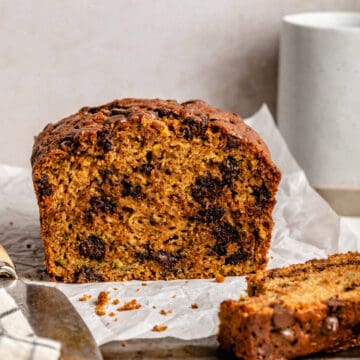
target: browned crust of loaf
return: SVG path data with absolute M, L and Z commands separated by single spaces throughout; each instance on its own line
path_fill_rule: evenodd
M 260 270 L 255 273 L 247 276 L 248 294 L 250 296 L 256 296 L 261 294 L 264 290 L 264 286 L 267 280 L 281 277 L 282 278 L 293 278 L 305 273 L 320 272 L 327 268 L 347 265 L 358 265 L 360 270 L 360 253 L 354 252 L 348 252 L 346 253 L 334 254 L 325 259 L 313 259 L 301 264 L 293 264 L 284 268 L 277 268 L 265 271 L 264 270 Z
M 269 163 L 280 178 L 280 172 L 271 160 L 269 151 L 265 143 L 253 129 L 246 125 L 239 115 L 221 110 L 213 107 L 201 100 L 194 100 L 185 102 L 181 104 L 174 100 L 148 99 L 140 99 L 126 98 L 128 99 L 115 100 L 107 104 L 96 107 L 84 107 L 77 113 L 66 118 L 55 124 L 48 124 L 40 134 L 36 136 L 31 158 L 32 169 L 36 169 L 49 155 L 52 151 L 56 151 L 58 156 L 66 155 L 66 145 L 67 139 L 74 140 L 79 143 L 84 139 L 95 136 L 97 132 L 102 130 L 113 122 L 120 121 L 117 117 L 108 118 L 107 113 L 111 108 L 115 108 L 124 109 L 121 119 L 122 122 L 127 121 L 144 116 L 152 115 L 154 111 L 162 110 L 174 115 L 181 121 L 189 117 L 201 115 L 206 115 L 213 125 L 219 127 L 225 133 L 243 141 L 247 141 L 257 148 L 257 149 Z M 63 145 L 64 150 L 63 152 L 59 149 L 59 145 Z

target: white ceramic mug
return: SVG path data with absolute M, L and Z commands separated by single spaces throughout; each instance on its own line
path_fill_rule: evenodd
M 360 13 L 338 12 L 299 13 L 284 17 L 281 32 L 278 101 L 278 125 L 296 159 L 305 170 L 313 186 L 322 189 L 352 189 L 360 192 Z

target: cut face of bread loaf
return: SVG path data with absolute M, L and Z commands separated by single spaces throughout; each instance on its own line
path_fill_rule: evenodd
M 251 297 L 244 297 L 239 301 L 227 300 L 222 303 L 220 309 L 220 327 L 218 337 L 220 344 L 224 349 L 234 352 L 237 357 L 248 360 L 259 359 L 288 359 L 321 351 L 330 351 L 343 350 L 360 345 L 360 253 L 355 253 L 331 255 L 327 260 L 314 260 L 306 263 L 258 273 L 248 277 L 248 292 Z
M 243 123 L 239 116 L 215 109 L 200 100 L 180 104 L 175 101 L 123 99 L 98 107 L 84 108 L 78 113 L 46 127 L 36 138 L 32 156 L 33 180 L 40 210 L 41 234 L 44 243 L 46 267 L 53 280 L 69 282 L 103 281 L 137 279 L 209 278 L 217 274 L 239 276 L 265 267 L 273 225 L 272 212 L 275 202 L 275 195 L 280 179 L 280 172 L 272 162 L 266 145 L 254 131 Z

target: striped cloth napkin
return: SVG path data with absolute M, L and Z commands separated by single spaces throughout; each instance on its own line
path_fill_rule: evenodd
M 37 337 L 34 333 L 29 323 L 12 297 L 8 294 L 4 288 L 0 288 L 0 358 L 10 360 L 21 360 L 25 359 L 34 360 L 58 360 L 60 357 L 61 343 L 45 338 Z

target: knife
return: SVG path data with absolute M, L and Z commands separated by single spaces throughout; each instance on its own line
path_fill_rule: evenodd
M 24 315 L 28 320 L 36 335 L 53 339 L 61 342 L 61 359 L 72 360 L 103 360 L 102 356 L 88 328 L 80 316 L 64 294 L 56 288 L 42 285 L 26 284 L 18 277 L 13 263 L 3 246 L 0 243 L 0 278 L 8 278 L 0 280 L 0 286 L 5 287 L 8 293 L 12 296 Z

